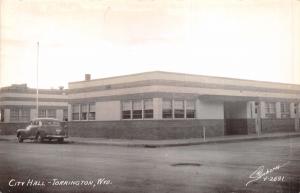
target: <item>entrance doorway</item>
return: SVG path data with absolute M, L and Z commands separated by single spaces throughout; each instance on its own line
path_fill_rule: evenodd
M 247 102 L 243 101 L 240 101 L 236 102 L 224 102 L 224 109 L 225 129 L 225 135 L 235 135 L 248 134 L 247 113 Z

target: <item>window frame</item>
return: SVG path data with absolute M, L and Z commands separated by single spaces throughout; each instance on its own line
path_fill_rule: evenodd
M 276 103 L 274 102 L 265 102 L 265 117 L 270 119 L 275 118 L 276 118 Z M 271 109 L 273 109 L 273 112 L 271 112 Z
M 30 122 L 30 108 L 23 107 L 19 108 L 21 107 L 14 107 L 10 109 L 10 122 Z
M 290 105 L 292 103 L 286 102 L 280 102 L 280 106 L 281 118 L 287 118 L 285 119 L 291 118 Z
M 132 100 L 132 119 L 135 120 L 139 120 L 143 119 L 143 100 Z M 135 104 L 137 103 L 141 103 L 139 104 L 140 108 L 136 109 L 135 108 Z M 136 116 L 138 117 L 135 117 Z
M 72 121 L 80 121 L 80 104 L 72 104 L 72 108 L 71 106 L 72 112 L 72 117 L 71 115 Z M 74 111 L 75 107 L 78 107 L 78 112 L 76 111 L 77 112 Z M 76 117 L 77 119 L 74 119 L 74 118 L 76 114 Z M 77 117 L 78 115 L 78 118 Z
M 147 119 L 145 120 L 149 119 L 150 121 L 150 119 L 154 119 L 154 112 L 153 103 L 153 99 L 144 99 L 143 102 L 143 119 Z M 146 105 L 147 101 L 151 101 L 151 108 L 146 108 Z M 145 116 L 150 114 L 152 116 L 150 117 L 146 117 L 148 116 Z M 147 113 L 145 112 L 147 111 L 151 111 L 151 113 Z
M 173 104 L 173 100 L 171 99 L 163 99 L 162 102 L 162 119 L 173 119 L 174 115 L 173 106 L 174 106 Z M 166 101 L 170 102 L 171 106 L 170 108 L 164 108 L 164 102 L 168 102 Z M 169 117 L 170 116 L 165 117 L 164 115 L 172 115 Z M 167 111 L 171 111 L 167 113 L 164 112 Z
M 187 118 L 185 116 L 185 105 L 186 107 L 185 102 L 185 100 L 178 99 L 174 99 L 173 102 L 173 118 L 176 119 L 183 119 Z M 176 108 L 176 102 L 182 102 L 182 109 Z M 180 117 L 176 117 L 177 115 L 181 115 Z M 180 113 L 179 114 L 176 112 L 180 111 Z
M 72 121 L 95 121 L 96 119 L 96 103 L 94 102 L 89 102 L 85 103 L 78 103 L 72 104 L 71 109 L 71 115 Z M 78 111 L 74 112 L 74 106 L 75 106 L 79 108 Z M 86 118 L 84 119 L 82 119 L 82 113 L 84 113 L 84 114 Z M 86 108 L 87 109 L 83 112 L 82 107 L 85 106 Z M 78 116 L 78 119 L 74 119 L 74 115 Z M 93 106 L 93 111 L 91 111 L 91 106 Z
M 150 120 L 154 119 L 154 113 L 153 102 L 153 98 L 151 99 L 148 98 L 144 99 L 139 99 L 125 100 L 121 101 L 120 109 L 121 117 L 120 115 L 120 120 Z M 146 106 L 145 106 L 147 101 L 151 101 L 151 108 L 146 108 Z M 140 108 L 136 109 L 135 108 L 135 103 L 137 103 L 137 102 L 141 103 L 139 104 Z M 124 118 L 124 112 L 127 111 L 127 118 Z M 123 108 L 125 107 L 124 103 L 129 103 L 125 106 L 129 106 L 131 108 Z M 140 115 L 137 117 L 135 117 L 135 113 L 134 111 L 139 111 L 136 115 Z M 145 114 L 150 115 L 148 118 Z M 147 111 L 151 111 L 149 113 L 145 112 Z M 129 118 L 129 114 L 130 112 L 130 116 Z
M 124 120 L 132 120 L 132 101 L 130 100 L 124 100 L 126 101 L 122 101 L 121 104 L 121 119 Z M 128 108 L 123 108 L 125 107 L 124 104 L 127 103 L 128 103 L 129 108 L 127 109 Z M 124 118 L 124 116 L 125 114 L 127 118 Z
M 196 119 L 196 115 L 197 117 L 196 112 L 196 100 L 185 100 L 185 118 L 188 119 Z M 188 111 L 191 110 L 193 111 L 193 115 L 195 116 L 192 117 L 188 117 Z M 188 102 L 192 102 L 193 104 L 193 109 L 189 109 L 188 106 Z

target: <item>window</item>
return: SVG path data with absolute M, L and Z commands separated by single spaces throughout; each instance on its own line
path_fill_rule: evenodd
M 195 110 L 195 101 L 186 101 L 186 118 L 195 118 L 196 111 Z
M 63 120 L 66 121 L 68 120 L 68 109 L 63 109 Z
M 131 114 L 132 106 L 131 101 L 125 101 L 123 102 L 122 103 L 122 119 L 131 119 Z
M 95 120 L 95 113 L 96 115 L 95 107 L 95 103 L 90 103 L 89 106 L 89 114 L 88 119 L 91 120 Z
M 19 121 L 25 122 L 30 121 L 30 109 L 20 109 L 19 114 Z
M 184 101 L 182 100 L 175 100 L 174 103 L 174 117 L 177 118 L 184 118 Z
M 88 108 L 88 104 L 81 104 L 81 115 L 80 120 L 87 120 Z
M 47 112 L 47 114 L 48 112 L 47 117 L 52 118 L 56 118 L 56 109 L 48 109 Z
M 153 118 L 153 100 L 151 99 L 148 99 L 144 100 L 144 118 Z
M 15 109 L 10 109 L 10 119 L 12 122 L 15 121 L 19 121 L 19 109 L 17 109 L 13 108 Z
M 163 100 L 163 118 L 171 118 L 173 117 L 172 114 L 173 113 L 172 108 L 172 100 Z
M 72 120 L 95 120 L 95 114 L 96 116 L 95 107 L 95 103 L 84 103 L 82 104 L 74 104 L 72 107 Z M 67 109 L 64 109 L 64 120 L 67 120 L 68 118 L 68 113 Z
M 133 119 L 142 119 L 142 101 L 140 100 L 138 101 L 133 101 Z
M 38 117 L 41 117 L 42 118 L 47 116 L 47 112 L 46 109 L 39 109 Z
M 274 102 L 266 102 L 265 105 L 265 116 L 268 118 L 272 118 L 276 117 L 276 106 Z
M 80 105 L 78 104 L 74 104 L 72 107 L 72 120 L 79 120 L 79 113 Z
M 144 100 L 123 101 L 122 104 L 121 111 L 122 117 L 122 119 L 149 119 L 153 118 L 153 99 L 146 99 Z
M 12 122 L 26 122 L 30 120 L 30 109 L 24 108 L 14 108 L 10 110 L 10 118 Z
M 290 105 L 291 104 L 282 102 L 280 103 L 281 109 L 281 117 L 284 118 L 289 118 L 290 116 Z
M 58 121 L 47 120 L 43 120 L 41 123 L 43 124 L 41 125 L 46 125 L 59 126 L 60 124 L 60 122 Z
M 47 117 L 52 118 L 56 118 L 56 109 L 39 109 L 38 117 L 43 118 Z
M 0 112 L 0 122 L 4 122 L 4 109 L 1 109 Z

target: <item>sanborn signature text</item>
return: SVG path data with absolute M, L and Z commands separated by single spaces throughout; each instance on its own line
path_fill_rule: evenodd
M 279 165 L 276 166 L 270 169 L 264 170 L 266 168 L 263 166 L 259 166 L 254 172 L 250 174 L 249 178 L 252 179 L 246 183 L 246 187 L 247 186 L 251 183 L 257 181 L 261 179 L 263 179 L 263 181 L 274 181 L 272 182 L 280 181 L 284 181 L 285 176 L 268 176 L 272 173 L 287 165 L 290 162 L 286 162 L 286 163 Z

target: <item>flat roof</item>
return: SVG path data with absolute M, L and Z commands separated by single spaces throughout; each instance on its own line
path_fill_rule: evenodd
M 69 84 L 69 89 L 76 89 L 99 86 L 110 85 L 133 82 L 149 80 L 165 80 L 187 82 L 196 83 L 204 83 L 222 85 L 226 86 L 231 85 L 240 86 L 244 88 L 245 86 L 261 88 L 270 88 L 287 90 L 291 90 L 300 91 L 300 84 L 294 84 L 275 82 L 263 81 L 243 79 L 232 78 L 211 76 L 203 75 L 189 74 L 173 72 L 157 71 L 148 71 L 150 72 L 145 72 L 126 75 L 118 76 L 103 78 L 96 79 L 71 82 Z

